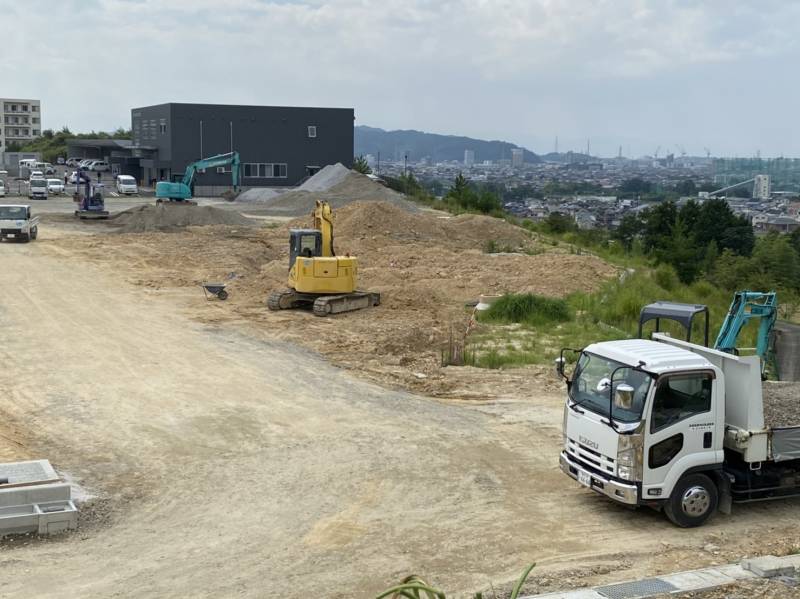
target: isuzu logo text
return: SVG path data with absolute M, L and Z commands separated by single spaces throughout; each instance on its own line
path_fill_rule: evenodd
M 580 443 L 590 447 L 596 450 L 600 449 L 599 448 L 599 444 L 585 437 L 579 435 L 579 439 Z

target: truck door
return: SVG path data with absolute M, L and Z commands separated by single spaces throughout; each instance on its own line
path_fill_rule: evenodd
M 716 385 L 714 371 L 695 371 L 686 373 L 678 373 L 659 377 L 654 390 L 648 421 L 643 456 L 643 499 L 666 497 L 682 474 L 687 470 L 694 467 L 720 463 L 722 459 L 716 448 L 722 446 L 722 439 L 716 439 L 716 411 L 718 402 L 712 401 Z

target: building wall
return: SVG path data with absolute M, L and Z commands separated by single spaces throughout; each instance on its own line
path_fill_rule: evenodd
M 351 168 L 353 159 L 353 109 L 185 104 L 165 104 L 131 110 L 134 146 L 157 148 L 157 158 L 150 169 L 145 168 L 145 178 L 151 170 L 155 179 L 166 179 L 182 174 L 188 164 L 202 158 L 233 151 L 239 151 L 242 164 L 241 186 L 294 186 L 309 175 L 308 167 L 321 167 L 339 162 Z M 219 173 L 215 170 L 197 174 L 196 186 L 231 186 L 231 173 Z M 316 137 L 309 137 L 308 126 L 316 127 Z
M 40 100 L 26 99 L 0 98 L 0 158 L 5 151 L 9 143 L 26 143 L 41 135 L 41 105 Z

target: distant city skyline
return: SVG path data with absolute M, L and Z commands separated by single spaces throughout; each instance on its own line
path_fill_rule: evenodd
M 357 124 L 506 140 L 541 154 L 552 151 L 558 135 L 560 151 L 584 151 L 589 137 L 594 155 L 615 156 L 621 145 L 626 156 L 652 155 L 657 146 L 666 152 L 723 156 L 800 156 L 800 122 L 793 117 L 800 84 L 794 75 L 800 54 L 794 30 L 800 16 L 800 4 L 776 0 L 709 2 L 618 0 L 613 2 L 508 0 L 502 2 L 401 0 L 272 1 L 230 0 L 221 12 L 217 0 L 127 0 L 12 3 L 0 0 L 9 27 L 4 38 L 4 90 L 8 96 L 40 98 L 43 106 L 44 128 L 84 131 L 129 127 L 131 107 L 169 102 L 355 107 Z M 75 23 L 81 51 L 66 50 L 61 38 L 38 36 L 37 24 L 28 14 L 47 14 L 48 23 Z M 31 40 L 35 40 L 36 68 L 30 66 Z

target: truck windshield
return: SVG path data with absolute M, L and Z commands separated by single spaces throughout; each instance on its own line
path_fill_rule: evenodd
M 612 373 L 624 364 L 592 354 L 584 352 L 581 355 L 575 370 L 569 396 L 573 403 L 577 403 L 595 413 L 624 422 L 640 421 L 651 379 L 648 374 L 628 368 L 618 369 L 614 375 L 614 390 L 623 382 L 633 387 L 634 391 L 631 407 L 627 409 L 611 405 L 609 384 Z M 609 407 L 613 407 L 613 413 L 609 414 Z
M 14 220 L 27 219 L 26 210 L 24 207 L 6 206 L 0 206 L 0 219 Z

